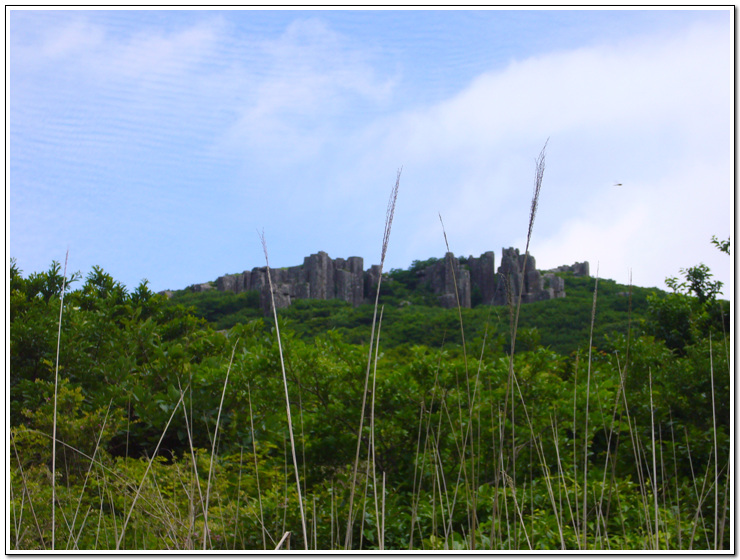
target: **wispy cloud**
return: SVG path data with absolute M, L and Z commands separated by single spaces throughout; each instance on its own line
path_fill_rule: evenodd
M 368 52 L 352 44 L 350 39 L 331 30 L 322 20 L 310 18 L 294 21 L 278 38 L 261 41 L 250 45 L 254 52 L 250 58 L 260 57 L 259 69 L 243 68 L 244 100 L 238 106 L 239 118 L 229 129 L 225 137 L 225 144 L 232 149 L 251 152 L 256 151 L 263 157 L 284 162 L 297 163 L 318 155 L 326 143 L 334 141 L 347 130 L 345 119 L 357 119 L 358 107 L 382 104 L 388 100 L 393 91 L 394 79 L 377 70 L 373 65 Z
M 218 37 L 219 27 L 213 19 L 175 30 L 167 30 L 152 26 L 146 29 L 138 29 L 124 26 L 115 32 L 101 22 L 94 20 L 85 12 L 48 12 L 38 15 L 34 13 L 33 25 L 27 24 L 25 20 L 30 17 L 29 12 L 11 12 L 11 60 L 18 68 L 59 65 L 78 76 L 91 81 L 100 80 L 141 80 L 155 76 L 171 77 L 195 69 L 198 64 L 211 61 Z

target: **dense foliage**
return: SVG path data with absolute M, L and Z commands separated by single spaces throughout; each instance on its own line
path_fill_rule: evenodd
M 510 309 L 480 305 L 461 313 L 439 308 L 416 280 L 424 261 L 388 275 L 381 290 L 382 320 L 376 328 L 380 346 L 369 347 L 374 309 L 370 306 L 351 307 L 337 301 L 299 301 L 280 313 L 280 348 L 274 323 L 260 312 L 258 294 L 180 293 L 170 299 L 150 291 L 145 281 L 130 293 L 100 268 L 64 279 L 58 262 L 45 272 L 25 275 L 10 262 L 10 547 L 20 549 L 52 548 L 52 507 L 55 511 L 54 547 L 79 549 L 274 548 L 289 530 L 291 548 L 483 549 L 709 549 L 730 547 L 729 490 L 730 385 L 729 310 L 704 267 L 682 271 L 685 281 L 668 280 L 673 293 L 623 286 L 611 281 L 566 277 L 567 298 L 522 306 L 515 354 L 510 356 Z M 299 507 L 281 371 L 284 362 L 304 507 Z M 56 471 L 52 472 L 52 435 L 56 409 Z M 308 542 L 304 542 L 300 510 L 305 510 Z M 350 501 L 353 522 L 346 540 Z M 370 374 L 365 408 L 365 379 Z

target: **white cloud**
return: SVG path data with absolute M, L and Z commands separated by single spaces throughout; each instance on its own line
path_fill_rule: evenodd
M 714 119 L 725 115 L 726 105 L 714 109 L 712 101 L 729 102 L 729 34 L 723 35 L 708 26 L 696 31 L 660 42 L 641 42 L 620 47 L 596 47 L 545 55 L 513 63 L 505 70 L 482 75 L 455 97 L 439 105 L 394 118 L 397 124 L 391 124 L 389 152 L 400 150 L 423 161 L 433 161 L 442 153 L 451 159 L 471 153 L 479 156 L 490 149 L 521 142 L 522 138 L 544 138 L 574 131 L 599 129 L 609 133 L 619 133 L 649 126 L 673 124 L 684 127 L 702 122 L 707 113 Z
M 712 234 L 724 239 L 729 233 L 731 214 L 721 201 L 728 198 L 731 181 L 729 168 L 723 170 L 711 165 L 692 162 L 668 172 L 657 181 L 650 183 L 627 183 L 619 187 L 606 187 L 607 193 L 599 199 L 592 200 L 585 212 L 566 221 L 557 233 L 545 239 L 534 238 L 532 249 L 540 268 L 548 268 L 578 260 L 589 260 L 595 274 L 595 264 L 600 262 L 601 276 L 627 282 L 630 269 L 635 284 L 665 288 L 664 277 L 679 275 L 679 270 L 703 262 L 711 267 L 716 277 L 728 285 L 730 277 L 729 260 L 710 244 Z
M 725 208 L 730 202 L 731 58 L 729 29 L 701 25 L 670 35 L 642 38 L 613 47 L 594 47 L 554 53 L 514 62 L 502 71 L 484 74 L 453 98 L 437 105 L 396 116 L 374 126 L 363 139 L 367 148 L 366 167 L 392 168 L 402 163 L 407 171 L 401 201 L 414 209 L 399 209 L 399 219 L 426 219 L 415 231 L 405 231 L 415 255 L 439 254 L 437 210 L 442 212 L 455 253 L 475 253 L 515 244 L 523 250 L 536 156 L 546 138 L 551 137 L 533 253 L 541 264 L 552 266 L 585 259 L 601 262 L 601 271 L 625 281 L 627 268 L 633 267 L 635 283 L 661 285 L 664 277 L 716 250 L 708 244 L 712 233 L 724 236 L 731 224 Z M 625 188 L 611 188 L 615 182 L 624 182 Z M 688 262 L 677 263 L 679 254 Z

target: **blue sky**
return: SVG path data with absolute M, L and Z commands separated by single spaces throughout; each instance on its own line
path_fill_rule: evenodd
M 376 10 L 85 11 L 8 10 L 9 253 L 25 273 L 44 270 L 69 249 L 69 268 L 86 274 L 97 264 L 132 289 L 145 277 L 153 290 L 176 289 L 265 264 L 257 231 L 264 229 L 272 266 L 292 266 L 321 249 L 333 257 L 363 256 L 366 268 L 379 262 L 387 199 L 400 166 L 404 170 L 385 268 L 407 268 L 413 260 L 444 255 L 445 247 L 438 212 L 443 217 L 451 250 L 458 255 L 476 255 L 510 246 L 524 249 L 536 157 L 548 138 L 547 166 L 530 250 L 541 270 L 588 259 L 593 273 L 622 282 L 661 287 L 682 268 L 704 262 L 727 287 L 733 279 L 731 261 L 709 244 L 712 234 L 726 239 L 733 225 L 733 21 L 731 10 L 439 10 Z

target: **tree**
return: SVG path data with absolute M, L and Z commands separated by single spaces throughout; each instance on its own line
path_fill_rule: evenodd
M 712 275 L 709 268 L 701 262 L 699 265 L 685 269 L 679 269 L 685 279 L 683 282 L 679 282 L 677 278 L 673 277 L 666 278 L 666 284 L 676 293 L 681 293 L 697 297 L 700 303 L 715 302 L 717 295 L 721 293 L 723 283 L 719 281 L 711 281 Z M 730 253 L 730 239 L 723 241 L 718 240 L 716 236 L 712 236 L 711 242 L 721 251 L 729 255 Z
M 712 236 L 712 243 L 721 251 L 729 255 L 730 255 L 730 239 L 728 236 L 727 240 L 719 240 L 716 236 Z
M 665 341 L 668 347 L 683 354 L 686 347 L 709 335 L 710 331 L 726 332 L 728 328 L 725 309 L 726 305 L 717 301 L 717 297 L 721 292 L 723 283 L 719 281 L 712 281 L 712 274 L 708 266 L 701 263 L 696 266 L 679 270 L 683 276 L 683 282 L 675 277 L 666 277 L 666 283 L 674 292 L 664 297 L 654 295 L 648 297 L 648 333 Z M 729 254 L 729 241 L 718 241 L 714 236 L 711 241 L 720 250 Z
M 686 279 L 680 283 L 677 278 L 673 277 L 666 278 L 666 284 L 676 293 L 681 293 L 697 297 L 700 303 L 713 302 L 721 291 L 723 283 L 719 281 L 711 281 L 712 275 L 709 268 L 701 262 L 699 265 L 685 269 L 679 269 Z

